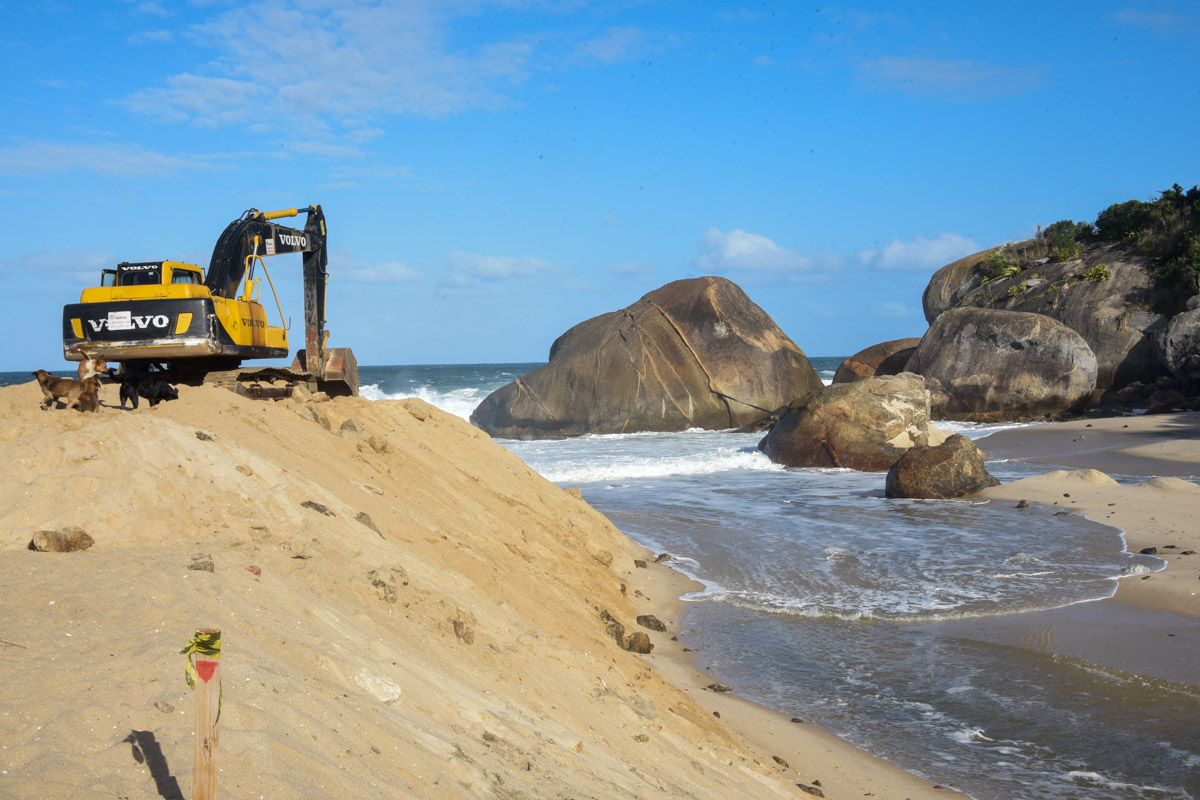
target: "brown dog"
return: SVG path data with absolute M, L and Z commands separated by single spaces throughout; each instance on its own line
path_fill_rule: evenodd
M 107 364 L 105 360 L 101 358 L 87 358 L 80 362 L 78 369 L 78 379 L 82 381 L 93 376 L 97 376 L 106 372 L 107 368 Z
M 42 406 L 43 410 L 47 409 L 59 399 L 68 397 L 71 391 L 80 385 L 80 381 L 70 378 L 59 378 L 44 370 L 38 370 L 32 374 L 36 379 L 44 395 Z
M 82 412 L 98 412 L 100 405 L 99 396 L 100 380 L 98 376 L 92 376 L 77 382 L 79 384 L 72 388 L 67 397 L 67 409 L 75 408 Z

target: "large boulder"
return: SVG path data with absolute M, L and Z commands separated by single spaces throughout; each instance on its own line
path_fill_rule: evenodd
M 1000 483 L 986 470 L 984 453 L 967 437 L 954 433 L 939 445 L 916 445 L 903 454 L 890 468 L 885 482 L 885 495 L 890 498 L 950 499 L 973 493 Z
M 924 314 L 930 325 L 949 308 L 975 307 L 1043 314 L 1064 324 L 1083 336 L 1097 359 L 1097 385 L 1100 390 L 1127 385 L 1135 381 L 1150 382 L 1163 373 L 1154 344 L 1155 333 L 1183 306 L 1178 288 L 1163 285 L 1152 276 L 1153 265 L 1150 258 L 1137 252 L 1134 243 L 1090 241 L 1081 256 L 1058 262 L 1047 257 L 1031 259 L 1029 254 L 1039 245 L 1034 239 L 978 253 L 943 267 L 933 275 L 923 295 Z M 1005 264 L 1027 264 L 1027 267 L 1002 269 Z
M 783 415 L 757 447 L 773 461 L 792 467 L 835 467 L 869 471 L 885 471 L 911 446 L 929 442 L 929 395 L 921 378 L 908 372 L 894 376 L 873 377 L 850 383 L 832 385 L 801 408 L 794 408 Z
M 871 346 L 845 359 L 836 372 L 832 382 L 836 384 L 856 381 L 868 377 L 894 375 L 904 371 L 907 363 L 920 341 L 920 338 L 904 338 L 884 342 Z
M 960 259 L 937 270 L 931 278 L 922 295 L 922 304 L 927 323 L 931 323 L 945 311 L 958 306 L 970 293 L 980 287 L 987 276 L 982 260 L 993 251 L 989 250 L 973 254 Z
M 645 431 L 679 431 L 691 428 L 722 429 L 741 427 L 800 397 L 818 392 L 824 387 L 805 355 L 739 287 L 722 277 L 704 277 L 673 282 L 646 295 L 629 307 L 584 321 L 564 333 L 551 347 L 548 364 L 497 390 L 485 399 L 470 417 L 472 422 L 496 438 L 535 439 Z
M 1200 372 L 1200 297 L 1193 297 L 1188 302 L 1187 310 L 1175 316 L 1157 332 L 1155 342 L 1161 363 L 1175 378 L 1184 377 Z
M 1049 418 L 1079 410 L 1091 397 L 1096 387 L 1097 360 L 1084 338 L 1065 325 L 1041 314 L 964 307 L 946 311 L 933 323 L 910 360 L 907 369 L 924 376 L 930 392 L 932 413 L 935 418 L 987 422 Z

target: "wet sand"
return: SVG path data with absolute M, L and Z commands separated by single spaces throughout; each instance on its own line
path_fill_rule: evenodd
M 1200 555 L 1186 553 L 1200 550 L 1200 485 L 1182 478 L 1200 476 L 1200 413 L 1083 420 L 1004 431 L 977 442 L 990 458 L 1072 467 L 986 489 L 980 495 L 998 501 L 1026 500 L 1082 513 L 1090 519 L 1122 529 L 1130 552 L 1153 547 L 1168 566 L 1159 573 L 1122 579 L 1114 601 L 1200 620 Z
M 1082 420 L 1003 431 L 978 441 L 988 458 L 1070 467 L 985 490 L 980 494 L 997 502 L 1025 501 L 1060 507 L 1121 529 L 1131 553 L 1154 547 L 1165 564 L 1163 571 L 1121 578 L 1114 598 L 1043 612 L 985 621 L 972 626 L 971 637 L 1000 644 L 1017 644 L 1039 652 L 1055 653 L 1135 675 L 1200 688 L 1200 523 L 1200 486 L 1183 478 L 1200 477 L 1200 413 Z

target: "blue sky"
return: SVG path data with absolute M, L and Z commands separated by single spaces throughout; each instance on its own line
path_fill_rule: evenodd
M 1037 226 L 1065 218 L 1090 221 L 1109 204 L 1200 181 L 1200 5 L 1170 1 L 854 4 L 505 0 L 81 2 L 5 3 L 0 53 L 5 124 L 0 132 L 0 207 L 4 214 L 0 370 L 61 369 L 61 309 L 116 261 L 175 259 L 205 266 L 220 231 L 245 210 L 322 204 L 329 222 L 331 255 L 328 311 L 331 345 L 352 346 L 361 364 L 543 361 L 554 338 L 579 321 L 624 306 L 670 280 L 716 273 L 736 281 L 811 356 L 847 355 L 879 341 L 924 333 L 921 293 L 935 269 L 970 252 L 1032 235 Z M 267 263 L 299 342 L 303 329 L 298 258 L 281 256 Z

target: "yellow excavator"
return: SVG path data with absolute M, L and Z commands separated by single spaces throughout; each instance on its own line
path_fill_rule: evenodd
M 100 286 L 84 289 L 79 302 L 63 307 L 63 354 L 70 362 L 99 357 L 127 372 L 154 371 L 173 383 L 219 383 L 251 397 L 284 397 L 298 384 L 333 395 L 358 395 L 357 364 L 349 348 L 326 348 L 325 307 L 328 256 L 325 217 L 319 205 L 267 212 L 251 209 L 227 226 L 214 248 L 206 274 L 197 266 L 174 261 L 124 262 L 102 271 Z M 302 254 L 306 348 L 298 352 L 291 368 L 241 368 L 242 360 L 284 358 L 289 354 L 288 329 L 263 258 L 288 253 Z M 281 324 L 271 326 L 260 298 L 262 277 L 255 277 L 260 269 L 274 297 Z M 273 220 L 307 214 L 304 229 L 288 228 Z

